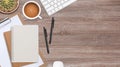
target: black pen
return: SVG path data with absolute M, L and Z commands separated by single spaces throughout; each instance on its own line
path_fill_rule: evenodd
M 55 23 L 54 17 L 52 17 L 51 26 L 50 33 L 49 44 L 51 44 L 52 40 L 53 29 L 54 27 L 54 21 Z
M 49 48 L 47 38 L 47 32 L 45 28 L 46 27 L 43 27 L 45 40 L 46 44 L 47 53 L 49 54 Z
M 5 26 L 11 22 L 11 18 L 10 20 L 8 17 L 0 21 L 0 28 L 4 27 Z M 7 21 L 8 21 L 9 19 L 9 22 L 4 22 Z
M 0 25 L 1 24 L 10 18 L 8 18 L 8 17 L 0 21 Z

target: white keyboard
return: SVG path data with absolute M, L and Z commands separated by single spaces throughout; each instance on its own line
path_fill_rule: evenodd
M 49 16 L 50 15 L 51 15 L 57 12 L 71 4 L 77 0 L 40 0 L 45 9 Z

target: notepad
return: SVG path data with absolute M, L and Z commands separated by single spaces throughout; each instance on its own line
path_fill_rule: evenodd
M 11 34 L 12 38 L 11 36 L 12 43 L 11 41 L 12 45 L 11 49 L 12 47 L 12 59 L 11 57 L 13 63 L 14 62 L 38 62 L 38 56 L 39 52 L 38 45 L 38 26 L 36 25 L 26 25 L 22 26 L 13 26 L 11 29 Z

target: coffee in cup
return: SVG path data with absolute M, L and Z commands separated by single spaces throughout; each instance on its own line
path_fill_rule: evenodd
M 28 1 L 28 2 L 24 4 L 22 11 L 24 16 L 28 19 L 35 19 L 39 17 L 41 20 L 42 18 L 43 17 L 39 16 L 41 12 L 41 8 L 39 4 L 37 2 L 33 1 Z

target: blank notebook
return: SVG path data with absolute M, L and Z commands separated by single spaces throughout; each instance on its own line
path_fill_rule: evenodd
M 12 48 L 11 46 L 12 50 L 12 59 L 11 57 L 13 63 L 14 62 L 37 62 L 38 60 L 39 49 L 38 48 L 38 26 L 36 25 L 27 25 L 23 26 L 13 26 L 11 29 L 11 37 L 12 35 L 11 39 L 12 37 L 11 41 L 12 40 L 11 44 L 12 42 Z

